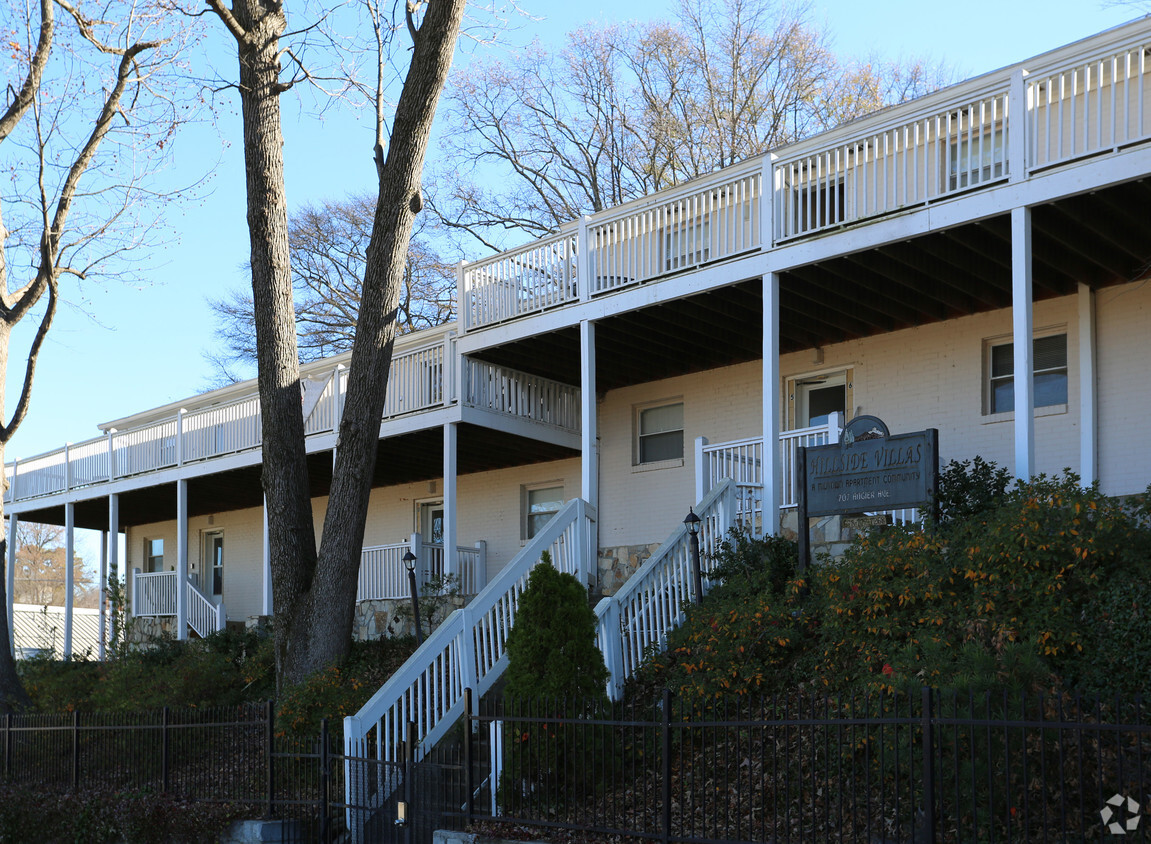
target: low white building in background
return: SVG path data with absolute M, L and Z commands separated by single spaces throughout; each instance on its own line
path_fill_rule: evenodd
M 1140 386 L 1151 351 L 1151 23 L 1142 19 L 667 190 L 568 224 L 554 235 L 460 268 L 458 323 L 401 337 L 396 345 L 363 550 L 358 634 L 380 635 L 388 625 L 388 602 L 407 595 L 403 553 L 416 551 L 422 576 L 453 574 L 468 595 L 495 581 L 565 506 L 580 500 L 579 569 L 598 593 L 611 595 L 724 479 L 734 480 L 735 517 L 769 532 L 794 525 L 794 448 L 836 439 L 843 423 L 861 413 L 882 417 L 894 433 L 936 427 L 943 461 L 984 456 L 1024 477 L 1069 468 L 1113 496 L 1141 492 L 1151 480 L 1151 394 Z M 128 573 L 133 615 L 182 637 L 273 614 L 261 486 L 260 418 L 254 381 L 106 422 L 96 438 L 6 465 L 6 508 L 11 517 L 126 535 L 126 560 L 108 542 L 103 564 Z M 304 366 L 303 404 L 317 532 L 322 525 L 348 363 L 342 357 Z M 627 632 L 624 609 L 603 623 Z

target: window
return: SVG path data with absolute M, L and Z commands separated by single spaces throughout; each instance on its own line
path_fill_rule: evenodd
M 1033 369 L 1034 407 L 1041 407 L 1066 404 L 1068 392 L 1067 357 L 1067 334 L 1056 334 L 1033 339 Z M 1014 371 L 1013 342 L 990 345 L 988 357 L 988 375 L 987 412 L 992 414 L 1014 411 Z
M 665 249 L 664 256 L 665 271 L 671 271 L 706 262 L 710 255 L 710 226 L 708 220 L 696 221 L 672 222 L 665 231 L 664 244 Z
M 146 539 L 144 543 L 145 547 L 144 555 L 145 557 L 145 572 L 148 573 L 160 572 L 164 571 L 164 546 L 163 539 Z
M 962 189 L 1002 177 L 1006 173 L 1004 168 L 1006 135 L 1002 121 L 981 122 L 980 118 L 963 111 L 953 117 L 952 130 L 955 134 L 948 150 L 948 190 Z
M 524 512 L 523 517 L 523 536 L 524 540 L 533 538 L 564 505 L 564 489 L 562 485 L 523 487 Z
M 684 406 L 682 402 L 638 408 L 636 424 L 637 440 L 636 459 L 637 465 L 678 459 L 682 460 L 684 452 Z

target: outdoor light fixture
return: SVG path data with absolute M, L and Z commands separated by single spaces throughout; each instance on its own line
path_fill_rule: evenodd
M 699 534 L 701 519 L 694 511 L 693 507 L 689 507 L 689 514 L 682 520 L 690 536 L 691 559 L 693 582 L 693 602 L 698 605 L 702 600 L 703 589 L 702 583 L 699 543 Z
M 422 626 L 419 609 L 415 567 L 417 556 L 409 549 L 402 558 L 408 572 L 412 609 L 415 622 L 415 631 L 417 648 L 421 645 L 423 640 Z

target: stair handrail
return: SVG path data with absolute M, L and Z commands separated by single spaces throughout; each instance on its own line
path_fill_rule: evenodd
M 373 748 L 376 762 L 395 761 L 409 721 L 416 723 L 415 759 L 419 759 L 449 731 L 464 711 L 464 689 L 471 688 L 477 696 L 489 690 L 507 666 L 506 640 L 530 572 L 548 550 L 554 567 L 587 583 L 595 572 L 597 554 L 593 545 L 595 508 L 580 498 L 568 502 L 468 605 L 453 612 L 355 715 L 344 717 L 345 785 L 348 806 L 366 806 L 372 790 L 379 801 L 383 798 L 385 776 L 378 777 L 376 789 L 369 788 L 370 778 L 363 771 L 356 777 L 351 759 L 369 760 Z M 353 831 L 363 828 L 364 812 L 349 809 L 349 824 Z
M 200 590 L 190 578 L 186 580 L 187 610 L 187 623 L 202 638 L 223 628 L 223 605 L 216 605 L 213 600 Z
M 596 607 L 598 641 L 609 671 L 608 694 L 614 701 L 621 698 L 625 681 L 638 669 L 648 648 L 665 646 L 668 632 L 684 620 L 683 605 L 693 597 L 689 534 L 685 525 L 679 523 L 668 538 L 630 578 L 615 595 L 602 599 Z M 715 553 L 736 520 L 736 482 L 726 478 L 711 490 L 694 509 L 701 520 L 699 533 L 701 566 L 706 591 L 706 575 L 712 569 Z

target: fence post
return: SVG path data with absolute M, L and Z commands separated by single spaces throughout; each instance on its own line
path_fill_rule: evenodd
M 11 775 L 12 763 L 12 713 L 8 712 L 5 716 L 5 759 L 4 768 L 5 778 L 9 779 Z
M 320 841 L 327 844 L 329 837 L 330 780 L 329 776 L 330 758 L 328 718 L 321 718 L 321 725 L 320 740 L 321 744 L 319 756 L 320 760 Z
M 666 843 L 671 841 L 671 740 L 670 717 L 671 702 L 672 698 L 670 689 L 664 688 L 662 695 L 661 749 L 662 789 L 662 831 L 661 840 Z
M 923 802 L 924 815 L 923 824 L 925 836 L 921 839 L 916 837 L 917 842 L 921 840 L 926 844 L 936 844 L 934 747 L 933 732 L 933 693 L 929 687 L 925 686 L 921 690 L 922 700 L 921 711 Z
M 710 489 L 711 480 L 709 471 L 705 463 L 706 458 L 704 449 L 708 442 L 707 437 L 696 437 L 694 451 L 695 477 L 695 504 L 699 503 Z
M 274 708 L 273 701 L 269 700 L 266 703 L 266 737 L 267 789 L 265 819 L 270 820 L 275 817 L 274 797 L 275 789 L 274 748 Z
M 404 777 L 405 811 L 403 818 L 404 840 L 406 844 L 412 844 L 413 837 L 414 811 L 412 804 L 414 793 L 413 785 L 414 759 L 417 731 L 415 721 L 408 721 L 404 746 Z
M 464 732 L 464 779 L 466 792 L 465 803 L 465 822 L 470 825 L 474 815 L 473 742 L 473 730 L 475 713 L 473 709 L 473 689 L 469 687 L 464 689 L 464 719 L 465 723 Z M 498 784 L 492 783 L 492 789 L 496 788 Z
M 71 778 L 73 791 L 78 790 L 79 784 L 79 753 L 80 749 L 79 734 L 79 711 L 74 709 L 72 721 L 72 765 Z
M 168 793 L 170 786 L 170 710 L 168 706 L 164 706 L 162 713 L 162 793 Z

